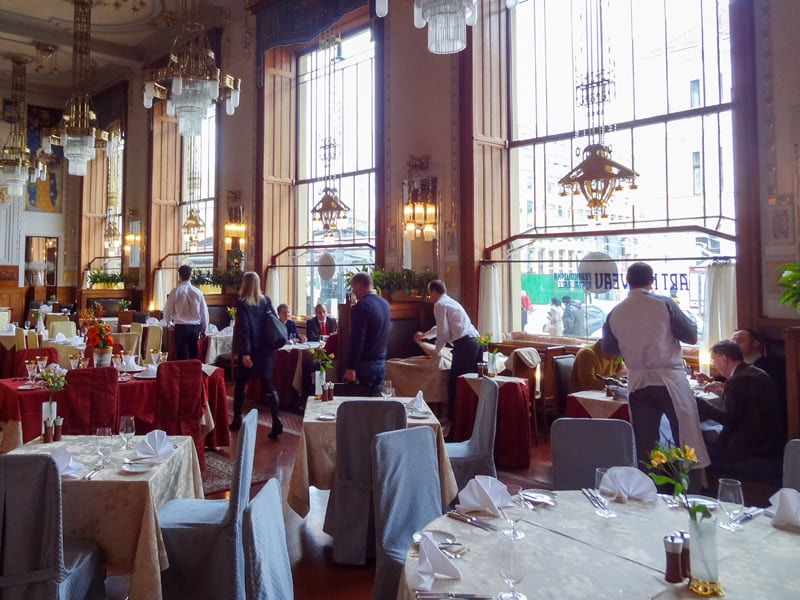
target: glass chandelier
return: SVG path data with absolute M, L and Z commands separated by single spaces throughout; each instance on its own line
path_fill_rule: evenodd
M 413 181 L 409 181 L 408 198 L 404 206 L 404 236 L 410 241 L 421 238 L 428 242 L 436 238 L 436 208 L 438 196 L 436 176 L 420 179 L 418 188 Z
M 585 13 L 587 37 L 585 47 L 586 73 L 576 77 L 576 104 L 587 108 L 587 144 L 583 151 L 583 161 L 559 180 L 562 196 L 582 194 L 589 210 L 588 220 L 609 218 L 606 209 L 614 192 L 622 189 L 622 183 L 627 182 L 631 191 L 637 188 L 635 180 L 638 175 L 635 171 L 611 159 L 611 148 L 603 142 L 607 129 L 605 122 L 605 105 L 614 98 L 613 70 L 605 64 L 605 57 L 610 46 L 604 35 L 602 14 L 604 0 L 587 0 Z
M 73 92 L 65 107 L 62 119 L 54 131 L 43 137 L 43 150 L 48 154 L 52 152 L 51 145 L 61 146 L 65 157 L 68 161 L 68 174 L 78 176 L 85 176 L 87 167 L 87 163 L 95 158 L 95 147 L 105 147 L 108 137 L 108 133 L 96 127 L 96 115 L 92 109 L 89 94 L 77 90 L 79 84 L 84 83 L 91 72 L 90 61 L 90 37 L 92 0 L 73 0 L 74 5 L 73 68 Z
M 170 116 L 177 116 L 180 136 L 199 136 L 209 106 L 214 102 L 225 101 L 226 114 L 233 115 L 239 104 L 241 79 L 228 74 L 221 75 L 204 29 L 201 23 L 188 19 L 187 0 L 182 0 L 182 11 L 184 21 L 171 49 L 169 63 L 160 69 L 146 69 L 144 75 L 144 87 L 143 100 L 145 108 L 150 109 L 154 99 L 167 100 L 166 113 Z
M 459 52 L 466 48 L 466 25 L 473 26 L 477 20 L 477 0 L 414 0 L 414 23 L 417 28 L 421 29 L 428 25 L 428 48 L 431 53 L 438 54 L 450 54 Z M 376 0 L 376 16 L 385 17 L 388 13 L 388 0 Z M 508 9 L 513 9 L 517 4 L 517 0 L 506 0 L 505 4 Z
M 30 151 L 26 144 L 27 126 L 26 81 L 26 57 L 12 56 L 12 101 L 14 119 L 11 125 L 11 132 L 0 156 L 0 188 L 6 188 L 9 199 L 13 201 L 22 201 L 25 182 L 35 183 L 37 177 L 42 180 L 46 179 L 47 173 L 46 165 L 38 160 L 31 160 Z

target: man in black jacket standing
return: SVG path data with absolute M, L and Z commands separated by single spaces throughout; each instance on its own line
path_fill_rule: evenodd
M 351 324 L 349 340 L 349 353 L 343 379 L 348 382 L 359 382 L 367 387 L 369 396 L 379 396 L 385 373 L 385 363 L 390 323 L 390 312 L 388 303 L 374 292 L 372 277 L 363 271 L 354 275 L 351 281 L 351 288 L 358 301 L 351 311 Z

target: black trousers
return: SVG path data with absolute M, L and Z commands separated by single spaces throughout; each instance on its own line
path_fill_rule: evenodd
M 173 337 L 175 358 L 179 360 L 186 360 L 198 358 L 197 344 L 200 334 L 200 325 L 174 324 Z
M 253 367 L 249 368 L 244 367 L 240 362 L 236 367 L 234 377 L 234 419 L 240 418 L 244 400 L 246 383 L 251 379 L 256 378 L 260 380 L 263 396 L 269 408 L 274 423 L 279 420 L 279 400 L 278 395 L 273 386 L 271 380 L 274 362 L 272 352 L 267 356 L 251 356 Z
M 453 347 L 448 394 L 449 407 L 452 412 L 456 390 L 456 382 L 459 375 L 476 372 L 478 363 L 480 359 L 481 349 L 474 338 L 466 336 L 452 342 Z

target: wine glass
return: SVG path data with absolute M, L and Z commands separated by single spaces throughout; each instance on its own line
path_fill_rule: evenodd
M 728 521 L 719 523 L 720 527 L 732 531 L 737 531 L 743 527 L 736 520 L 743 510 L 743 495 L 741 482 L 735 479 L 721 478 L 718 482 L 718 494 L 717 498 L 721 507 L 728 517 Z
M 522 537 L 515 536 L 513 527 L 511 530 L 502 531 L 499 536 L 497 552 L 497 566 L 498 572 L 510 589 L 497 595 L 498 600 L 527 600 L 526 596 L 515 590 L 515 586 L 523 580 L 528 566 L 526 562 L 526 554 L 523 547 Z
M 30 329 L 31 323 L 28 319 L 24 323 L 24 330 L 27 331 Z
M 122 356 L 119 354 L 112 354 L 112 363 L 114 367 L 115 367 L 117 371 L 121 371 L 123 362 L 122 360 Z
M 381 389 L 381 394 L 383 398 L 387 400 L 394 395 L 394 390 L 392 382 L 389 380 L 384 380 Z
M 28 374 L 28 378 L 27 385 L 34 385 L 34 378 L 38 371 L 38 366 L 36 360 L 26 360 L 25 363 L 26 370 Z
M 153 366 L 157 366 L 160 362 L 161 358 L 161 352 L 155 349 L 151 349 L 150 352 L 151 361 Z
M 79 359 L 79 367 L 82 368 L 88 368 L 89 364 L 89 357 L 83 356 L 82 355 Z
M 112 429 L 109 427 L 101 427 L 96 429 L 96 436 L 97 452 L 100 458 L 100 467 L 104 469 L 106 460 L 110 455 L 113 449 L 113 442 Z
M 130 444 L 132 439 L 135 434 L 135 423 L 133 415 L 122 415 L 120 419 L 119 433 L 125 444 L 125 448 L 126 450 L 130 449 Z
M 595 512 L 604 518 L 614 518 L 618 515 L 613 511 L 607 508 L 608 502 L 613 501 L 616 497 L 616 490 L 609 485 L 602 487 L 601 484 L 603 478 L 608 470 L 607 468 L 597 468 L 595 471 L 595 491 L 598 497 L 606 501 L 604 508 L 597 508 Z
M 46 356 L 37 356 L 35 357 L 39 372 L 43 372 L 46 368 L 47 367 L 48 357 Z
M 77 369 L 80 361 L 80 355 L 76 354 L 70 354 L 69 357 L 70 370 L 74 370 Z

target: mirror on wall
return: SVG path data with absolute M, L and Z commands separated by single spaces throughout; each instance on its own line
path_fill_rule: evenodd
M 25 253 L 25 273 L 26 283 L 33 286 L 41 286 L 52 287 L 54 294 L 58 279 L 57 275 L 58 261 L 58 237 L 26 236 Z

